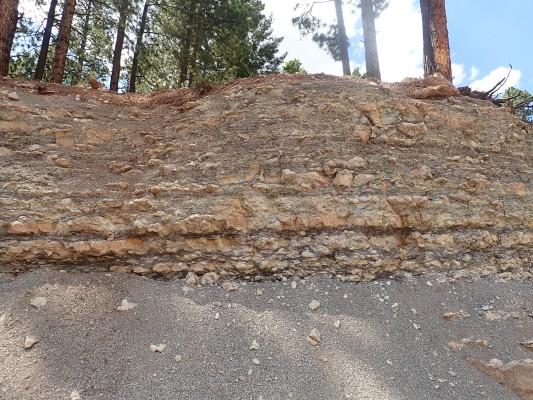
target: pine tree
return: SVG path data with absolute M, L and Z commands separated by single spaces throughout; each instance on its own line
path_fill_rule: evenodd
M 520 90 L 514 87 L 510 87 L 505 90 L 503 97 L 504 99 L 508 99 L 509 103 L 512 108 L 513 112 L 520 116 L 525 122 L 533 123 L 533 95 L 525 90 Z
M 376 34 L 375 23 L 375 17 L 376 13 L 374 9 L 374 0 L 361 0 L 360 6 L 361 10 L 363 30 L 365 54 L 366 72 L 366 76 L 375 79 L 381 80 Z
M 328 0 L 324 1 L 316 1 L 310 4 L 303 5 L 305 11 L 298 17 L 292 19 L 293 25 L 297 26 L 303 36 L 311 35 L 312 39 L 322 48 L 325 48 L 335 61 L 341 61 L 344 75 L 351 75 L 348 52 L 349 46 L 342 10 L 342 0 Z M 388 5 L 387 0 L 362 0 L 356 5 L 362 9 L 363 28 L 365 47 L 365 55 L 367 66 L 372 72 L 371 76 L 380 80 L 379 63 L 374 20 Z M 314 4 L 334 1 L 336 12 L 337 20 L 335 24 L 328 25 L 324 23 L 318 18 L 313 15 Z M 303 6 L 297 5 L 296 10 Z M 328 31 L 324 31 L 327 27 Z
M 129 89 L 130 94 L 136 92 L 136 83 L 138 70 L 139 60 L 141 53 L 143 49 L 143 38 L 147 25 L 148 16 L 148 12 L 150 5 L 150 0 L 146 0 L 144 5 L 139 27 L 137 33 L 135 48 L 130 72 Z
M 424 76 L 429 76 L 435 73 L 440 73 L 451 82 L 452 79 L 451 62 L 445 4 L 445 0 L 420 0 L 420 5 L 422 17 L 424 60 Z
M 34 76 L 34 80 L 42 80 L 44 75 L 49 48 L 52 31 L 53 26 L 55 21 L 55 13 L 58 1 L 56 0 L 51 0 L 47 16 L 46 25 L 44 32 L 38 61 Z
M 126 26 L 128 18 L 132 8 L 132 5 L 129 0 L 115 0 L 115 6 L 119 14 L 118 26 L 117 27 L 117 32 L 113 54 L 111 78 L 110 83 L 110 91 L 118 91 L 121 67 L 121 62 L 122 54 L 126 32 Z
M 0 76 L 5 76 L 8 74 L 11 51 L 16 29 L 18 17 L 18 0 L 0 0 Z
M 55 83 L 62 83 L 69 45 L 71 31 L 73 18 L 76 5 L 76 0 L 65 0 L 62 16 L 59 28 L 58 36 L 56 42 L 55 50 L 50 77 L 50 82 Z

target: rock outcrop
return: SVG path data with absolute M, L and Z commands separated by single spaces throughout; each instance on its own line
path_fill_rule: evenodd
M 186 90 L 143 96 L 126 96 L 50 85 L 57 94 L 41 96 L 28 85 L 17 83 L 18 101 L 4 97 L 0 104 L 0 272 L 14 272 L 44 267 L 123 271 L 146 275 L 183 276 L 189 271 L 260 279 L 264 276 L 326 274 L 353 280 L 371 279 L 384 274 L 468 269 L 488 273 L 511 271 L 531 277 L 533 253 L 533 146 L 531 126 L 485 102 L 461 97 L 438 100 L 416 100 L 382 86 L 352 79 L 323 76 L 290 76 L 278 75 L 231 82 L 202 95 Z M 12 92 L 15 83 L 0 82 L 2 92 Z

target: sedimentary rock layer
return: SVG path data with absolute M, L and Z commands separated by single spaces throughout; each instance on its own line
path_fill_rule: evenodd
M 530 275 L 533 256 L 533 144 L 531 126 L 486 102 L 463 98 L 415 100 L 382 86 L 351 79 L 322 76 L 293 77 L 280 75 L 232 82 L 184 104 L 171 101 L 185 92 L 128 97 L 80 89 L 43 97 L 28 88 L 17 88 L 18 100 L 0 100 L 0 270 L 5 272 L 46 267 L 130 271 L 145 275 L 182 276 L 189 271 L 252 277 L 321 273 L 360 280 L 407 271 L 474 269 L 487 272 L 510 270 Z

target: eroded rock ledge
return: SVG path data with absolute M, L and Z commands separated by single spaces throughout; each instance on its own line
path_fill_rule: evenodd
M 533 253 L 533 145 L 531 127 L 488 103 L 465 98 L 419 101 L 377 85 L 351 79 L 322 76 L 275 76 L 237 81 L 214 89 L 206 96 L 178 107 L 168 104 L 157 105 L 157 96 L 122 98 L 112 94 L 76 89 L 50 96 L 40 96 L 29 88 L 17 87 L 18 101 L 3 99 L 0 104 L 0 272 L 13 272 L 44 267 L 126 271 L 145 275 L 184 276 L 189 271 L 255 278 L 274 275 L 308 275 L 314 273 L 340 275 L 347 279 L 364 280 L 395 273 L 468 269 L 485 272 L 512 271 L 531 277 Z M 3 81 L 0 90 L 13 90 Z

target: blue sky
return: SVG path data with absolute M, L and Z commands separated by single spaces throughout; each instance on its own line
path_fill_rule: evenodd
M 533 47 L 531 43 L 533 36 L 533 0 L 447 0 L 446 4 L 454 80 L 456 86 L 470 86 L 479 90 L 488 90 L 508 73 L 508 64 L 513 64 L 513 71 L 506 86 L 515 86 L 533 93 Z M 423 74 L 422 61 L 422 33 L 419 0 L 389 0 L 389 7 L 376 22 L 378 34 L 378 45 L 383 81 L 398 81 L 406 77 L 418 77 Z M 310 73 L 322 72 L 339 75 L 342 70 L 340 63 L 336 63 L 310 39 L 300 39 L 298 31 L 290 22 L 292 17 L 298 15 L 298 11 L 294 11 L 295 0 L 263 0 L 266 6 L 265 14 L 273 13 L 274 21 L 274 35 L 286 37 L 281 46 L 282 50 L 288 52 L 288 59 L 299 58 Z M 345 5 L 344 9 L 346 26 L 351 45 L 350 56 L 353 66 L 358 66 L 364 71 L 364 49 L 361 42 L 362 31 L 359 13 L 353 13 L 353 6 Z M 316 15 L 327 21 L 334 21 L 335 15 L 333 3 L 315 4 Z

